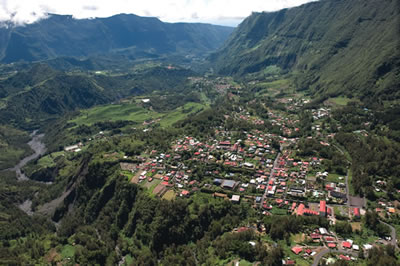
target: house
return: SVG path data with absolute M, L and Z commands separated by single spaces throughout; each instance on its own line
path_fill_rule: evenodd
M 186 197 L 188 197 L 190 194 L 191 193 L 187 190 L 183 190 L 181 193 L 181 196 Z
M 310 236 L 313 240 L 319 240 L 321 236 L 320 234 L 315 233 L 311 233 Z
M 261 203 L 262 197 L 258 196 L 257 196 L 255 200 L 255 201 L 257 204 Z
M 282 260 L 282 265 L 295 265 L 295 261 L 293 260 L 288 260 L 290 259 L 286 260 Z
M 231 180 L 224 180 L 221 185 L 224 189 L 228 189 L 233 190 L 235 187 L 237 183 L 235 182 L 237 181 Z
M 331 237 L 325 237 L 325 241 L 329 243 L 331 242 L 335 242 L 335 238 Z
M 232 195 L 231 201 L 234 203 L 239 203 L 240 201 L 240 196 L 238 195 Z
M 336 248 L 336 243 L 328 243 L 328 247 L 331 248 Z
M 291 250 L 297 255 L 301 252 L 302 252 L 302 247 L 293 247 Z
M 295 213 L 299 216 L 302 216 L 304 213 L 305 205 L 304 204 L 300 204 L 298 208 L 297 207 L 297 212 Z
M 354 215 L 356 218 L 360 218 L 360 209 L 358 208 L 354 208 L 353 211 Z
M 332 197 L 340 199 L 346 199 L 347 197 L 345 193 L 343 193 L 335 191 L 329 191 L 329 196 Z
M 320 210 L 319 212 L 320 216 L 325 217 L 326 215 L 326 201 L 320 201 Z
M 325 235 L 329 233 L 328 232 L 325 228 L 319 228 L 319 231 L 321 235 Z
M 352 246 L 352 245 L 349 241 L 346 241 L 342 242 L 343 249 L 344 248 L 348 248 L 349 250 Z
M 214 179 L 213 183 L 218 186 L 222 184 L 222 180 L 217 178 L 215 179 Z
M 346 256 L 342 254 L 339 255 L 340 259 L 342 259 L 348 261 L 350 261 L 351 260 L 349 256 Z
M 228 199 L 228 198 L 227 194 L 221 193 L 214 192 L 216 193 L 213 194 L 214 198 L 219 198 Z

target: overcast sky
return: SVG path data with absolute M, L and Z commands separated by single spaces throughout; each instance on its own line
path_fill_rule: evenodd
M 253 11 L 275 11 L 281 9 L 300 5 L 313 0 L 0 0 L 0 21 L 5 21 L 10 20 L 18 24 L 31 23 L 45 17 L 47 13 L 64 14 L 72 15 L 76 18 L 106 17 L 121 13 L 131 13 L 142 16 L 150 16 L 157 17 L 163 21 L 168 22 L 203 22 L 224 25 L 236 26 L 239 23 Z

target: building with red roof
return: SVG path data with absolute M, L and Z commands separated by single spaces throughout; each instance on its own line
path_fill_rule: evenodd
M 301 252 L 302 252 L 302 247 L 293 247 L 291 250 L 297 255 Z
M 345 240 L 342 244 L 343 247 L 345 248 L 349 248 L 349 250 L 352 246 L 352 244 L 350 242 L 346 241 Z
M 332 237 L 325 237 L 326 242 L 333 242 L 336 240 Z
M 346 256 L 342 254 L 339 255 L 340 259 L 342 259 L 348 261 L 350 261 L 351 260 L 349 256 Z
M 310 209 L 304 209 L 304 212 L 302 212 L 306 215 L 318 215 L 318 212 L 314 211 Z
M 355 217 L 359 218 L 360 216 L 360 209 L 359 208 L 355 208 L 353 209 L 354 215 Z
M 321 235 L 316 233 L 311 233 L 310 236 L 313 240 L 320 239 Z
M 297 210 L 297 213 L 296 213 L 298 216 L 302 216 L 304 213 L 305 205 L 304 204 L 300 204 Z
M 336 243 L 328 243 L 328 247 L 331 248 L 336 248 Z
M 325 217 L 326 215 L 326 201 L 320 201 L 320 210 L 319 212 L 320 216 Z
M 189 196 L 190 192 L 187 190 L 183 190 L 181 193 L 181 195 L 186 197 Z

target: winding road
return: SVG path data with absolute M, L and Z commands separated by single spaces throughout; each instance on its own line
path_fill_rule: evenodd
M 398 245 L 397 244 L 397 236 L 395 228 L 389 224 L 386 223 L 382 221 L 379 221 L 383 224 L 389 227 L 391 231 L 391 239 L 390 243 L 397 249 L 399 249 Z
M 350 255 L 354 257 L 358 257 L 358 252 L 343 250 L 335 250 L 327 249 L 327 248 L 317 254 L 314 258 L 314 260 L 312 266 L 318 266 L 319 263 L 323 256 L 324 256 L 329 253 L 337 253 L 341 254 Z

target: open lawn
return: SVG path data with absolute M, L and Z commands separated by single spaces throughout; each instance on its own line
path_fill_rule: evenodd
M 176 194 L 173 190 L 169 190 L 163 195 L 162 199 L 168 200 L 172 200 L 175 199 L 176 195 Z
M 74 257 L 75 253 L 75 247 L 71 245 L 66 245 L 62 248 L 61 253 L 61 255 L 63 259 L 66 258 L 70 258 Z
M 334 103 L 332 104 L 344 106 L 347 105 L 348 102 L 350 102 L 350 99 L 346 97 L 335 97 L 337 98 L 333 98 L 329 99 L 329 102 Z
M 183 106 L 179 107 L 174 110 L 163 116 L 162 117 L 160 122 L 161 126 L 165 127 L 170 126 L 176 122 L 185 118 L 190 114 L 193 113 L 197 112 L 206 108 L 206 105 L 205 105 L 198 103 L 188 103 Z
M 257 84 L 257 87 L 261 87 L 262 89 L 257 94 L 258 96 L 263 95 L 271 95 L 269 96 L 275 95 L 279 93 L 283 90 L 285 89 L 286 91 L 290 86 L 290 80 L 286 79 L 279 79 L 281 80 L 277 80 L 270 82 L 261 82 Z
M 97 106 L 86 110 L 82 110 L 79 116 L 69 121 L 78 125 L 92 125 L 98 122 L 123 120 L 126 121 L 132 121 L 141 124 L 146 120 L 160 119 L 160 124 L 165 127 L 170 126 L 174 123 L 185 118 L 190 114 L 200 111 L 208 107 L 206 105 L 199 103 L 194 103 L 190 102 L 167 113 L 161 113 L 146 109 L 139 104 L 133 103 L 113 104 L 109 105 Z
M 359 222 L 353 222 L 355 223 L 351 223 L 352 228 L 353 232 L 357 230 L 358 230 L 360 231 L 362 227 L 361 223 Z
M 326 181 L 330 182 L 341 183 L 345 183 L 345 176 L 336 174 L 329 174 L 327 178 L 326 177 Z M 339 179 L 339 177 L 342 177 L 342 179 Z
M 298 233 L 300 234 L 291 235 L 291 242 L 294 242 L 299 244 L 300 243 L 304 242 L 306 237 L 305 238 L 305 234 L 303 233 Z
M 91 125 L 97 122 L 106 121 L 111 121 L 124 120 L 133 121 L 138 123 L 142 123 L 147 120 L 152 119 L 158 118 L 162 115 L 153 111 L 148 110 L 143 107 L 133 103 L 127 103 L 123 104 L 115 104 L 99 106 L 94 107 L 86 110 L 82 110 L 79 116 L 74 119 L 70 121 L 79 125 L 85 124 L 86 125 Z

